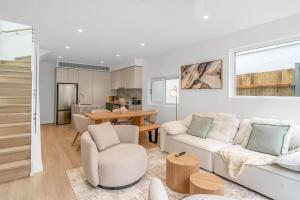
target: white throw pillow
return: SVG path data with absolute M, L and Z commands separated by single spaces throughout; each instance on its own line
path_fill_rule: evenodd
M 193 114 L 194 115 L 196 115 L 200 117 L 206 117 L 213 118 L 214 114 L 213 112 L 204 112 L 202 113 L 196 113 L 188 115 L 188 116 L 181 121 L 184 126 L 188 128 L 189 128 L 191 124 Z
M 112 146 L 119 144 L 120 142 L 119 138 L 113 127 L 110 122 L 106 122 L 98 125 L 92 125 L 88 126 L 88 130 L 90 133 L 98 149 L 98 151 L 102 151 Z
M 188 129 L 188 128 L 183 125 L 182 122 L 183 121 L 173 121 L 165 123 L 162 126 L 163 129 L 170 135 L 184 134 L 187 133 Z
M 291 139 L 289 147 L 289 151 L 296 150 L 294 149 L 300 148 L 300 126 L 298 125 L 294 127 L 294 129 Z
M 300 149 L 293 151 L 281 156 L 277 158 L 274 162 L 275 163 L 285 168 L 290 169 L 296 171 L 300 171 Z
M 281 120 L 271 119 L 253 118 L 252 118 L 250 123 L 266 124 L 273 125 L 282 126 L 289 125 L 290 127 L 284 138 L 284 142 L 283 144 L 281 153 L 284 154 L 288 152 L 289 147 L 292 135 L 294 131 L 294 127 L 296 124 L 296 122 L 292 121 Z M 252 129 L 252 126 L 248 126 L 246 132 L 245 137 L 243 141 L 242 146 L 246 147 L 249 141 Z
M 237 131 L 239 124 L 240 120 L 238 119 L 236 119 L 235 115 L 230 114 L 216 113 L 215 112 L 211 130 L 208 134 L 208 138 L 209 138 L 221 141 L 227 143 L 232 143 L 233 141 L 233 139 Z
M 242 145 L 242 144 L 247 132 L 247 128 L 248 130 L 250 125 L 251 126 L 250 122 L 252 121 L 249 119 L 244 119 L 240 121 L 239 128 L 234 138 L 234 144 Z

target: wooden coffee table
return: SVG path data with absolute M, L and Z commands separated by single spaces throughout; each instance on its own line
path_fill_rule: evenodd
M 222 179 L 211 173 L 205 172 L 199 172 L 192 174 L 190 177 L 190 186 L 189 188 L 190 194 L 207 194 L 220 195 L 224 195 L 224 183 L 222 180 Z
M 185 194 L 189 193 L 189 181 L 190 175 L 194 173 L 199 171 L 200 165 L 199 159 L 195 156 L 188 154 L 183 155 L 178 157 L 174 157 L 176 153 L 169 153 L 171 154 L 167 155 L 166 162 L 166 183 L 169 188 L 176 192 Z

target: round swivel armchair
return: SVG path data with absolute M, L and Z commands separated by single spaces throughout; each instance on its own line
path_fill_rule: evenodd
M 88 131 L 83 134 L 81 138 L 81 157 L 85 175 L 88 182 L 94 186 L 98 186 L 107 189 L 123 189 L 131 186 L 137 183 L 142 177 L 145 174 L 147 166 L 147 157 L 146 150 L 142 146 L 138 145 L 138 136 L 139 134 L 138 127 L 130 125 L 115 125 L 113 127 L 121 143 L 112 146 L 102 151 L 99 151 L 91 135 Z

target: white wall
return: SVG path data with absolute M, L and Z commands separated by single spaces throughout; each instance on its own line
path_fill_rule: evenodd
M 144 77 L 143 104 L 144 108 L 155 108 L 160 110 L 159 115 L 159 121 L 162 122 L 175 119 L 175 106 L 152 105 L 149 101 L 149 82 L 151 78 L 162 76 L 179 75 L 179 66 L 181 65 L 223 58 L 224 63 L 223 74 L 223 89 L 197 90 L 181 90 L 180 97 L 179 114 L 179 118 L 182 118 L 190 113 L 205 111 L 213 111 L 235 113 L 241 118 L 254 117 L 262 117 L 282 119 L 295 120 L 300 121 L 300 98 L 277 98 L 241 97 L 229 98 L 229 68 L 233 66 L 229 66 L 229 51 L 232 49 L 273 40 L 289 37 L 293 37 L 300 34 L 300 28 L 299 23 L 300 19 L 300 15 L 295 15 L 290 17 L 246 30 L 242 31 L 186 48 L 174 51 L 164 55 L 146 58 L 144 61 Z
M 55 121 L 55 106 L 54 108 L 55 102 L 55 70 L 56 64 L 55 62 L 51 62 L 41 61 L 40 64 L 40 69 L 39 73 L 40 75 L 39 79 L 40 89 L 40 108 L 41 124 L 50 123 L 54 123 Z
M 32 32 L 31 30 L 29 31 L 23 31 L 18 34 L 14 33 L 9 33 L 0 35 L 1 40 L 0 47 L 0 60 L 13 60 L 17 57 L 21 57 L 28 56 L 32 55 Z

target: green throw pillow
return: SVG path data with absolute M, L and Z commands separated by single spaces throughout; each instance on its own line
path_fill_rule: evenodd
M 284 138 L 290 127 L 291 126 L 285 125 L 287 126 L 282 126 L 266 124 L 261 124 L 253 123 L 252 126 L 252 130 L 249 141 L 247 147 L 247 149 L 262 153 L 270 154 L 276 156 L 277 156 L 281 155 L 282 147 L 284 142 Z
M 192 116 L 192 121 L 189 129 L 188 130 L 188 134 L 192 135 L 197 137 L 206 138 L 207 135 L 210 130 L 213 119 L 211 118 L 206 117 L 202 117 L 195 115 Z

